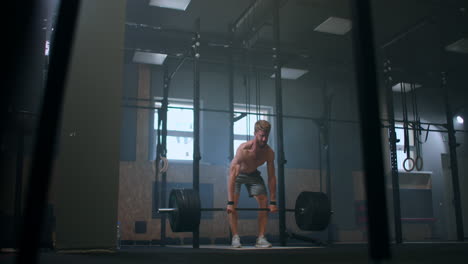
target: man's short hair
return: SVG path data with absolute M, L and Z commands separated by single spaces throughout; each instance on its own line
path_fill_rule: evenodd
M 258 120 L 255 124 L 255 133 L 259 131 L 259 130 L 263 131 L 268 134 L 269 134 L 271 129 L 271 125 L 268 121 L 264 120 Z

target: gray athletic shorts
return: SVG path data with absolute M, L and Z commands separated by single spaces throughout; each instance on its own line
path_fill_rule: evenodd
M 261 195 L 267 195 L 267 192 L 265 184 L 263 179 L 260 174 L 260 171 L 257 170 L 249 174 L 240 173 L 237 177 L 235 181 L 235 192 L 236 194 L 240 194 L 242 184 L 245 184 L 247 190 L 250 198 L 251 197 Z

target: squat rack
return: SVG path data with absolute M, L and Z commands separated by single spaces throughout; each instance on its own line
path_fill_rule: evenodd
M 232 44 L 234 40 L 234 34 L 231 34 L 229 47 L 231 52 L 228 53 L 229 73 L 229 110 L 200 109 L 200 88 L 199 57 L 192 57 L 194 62 L 194 145 L 193 186 L 195 190 L 199 191 L 199 162 L 201 158 L 200 154 L 199 129 L 199 123 L 200 111 L 210 111 L 227 112 L 231 113 L 229 120 L 229 159 L 232 159 L 233 151 L 233 130 L 234 118 L 233 97 L 234 84 L 233 65 L 233 52 L 234 48 Z M 277 158 L 278 168 L 278 181 L 279 201 L 280 209 L 284 202 L 284 165 L 286 162 L 283 146 L 283 128 L 282 119 L 290 117 L 296 118 L 313 119 L 315 118 L 282 115 L 282 103 L 281 99 L 282 95 L 281 78 L 280 48 L 279 43 L 279 18 L 278 9 L 279 0 L 276 0 L 273 10 L 273 20 L 275 47 L 273 48 L 274 58 L 275 80 L 276 102 L 276 114 L 270 116 L 277 117 L 277 127 L 276 125 L 278 139 L 277 144 L 278 154 Z M 284 216 L 280 215 L 280 239 L 281 245 L 285 245 L 285 240 L 286 236 L 285 229 L 285 221 Z M 199 247 L 198 236 L 198 231 L 194 235 L 194 248 Z M 195 37 L 199 42 L 199 20 L 197 20 L 198 26 L 196 24 Z M 448 133 L 461 131 L 452 129 L 452 132 L 448 124 Z M 345 121 L 347 120 L 332 120 L 328 117 L 327 121 Z M 228 28 L 230 32 L 235 32 L 232 26 Z M 396 122 L 393 117 L 391 123 Z M 356 121 L 348 121 L 354 123 L 360 123 Z M 396 129 L 393 124 L 392 130 Z
M 391 89 L 392 77 L 392 68 L 388 53 L 390 46 L 414 32 L 431 23 L 439 22 L 439 39 L 442 40 L 443 30 L 442 26 L 443 22 L 442 18 L 444 10 L 441 6 L 437 6 L 437 10 L 433 14 L 422 19 L 406 30 L 399 33 L 386 43 L 380 46 L 385 58 L 383 65 L 383 69 L 387 104 L 387 108 L 389 119 L 389 126 L 383 126 L 389 128 L 389 143 L 391 158 L 393 196 L 394 204 L 393 202 L 394 219 L 396 243 L 402 243 L 401 213 L 399 187 L 399 177 L 396 153 L 396 131 L 395 122 L 400 122 L 407 123 L 407 120 L 395 120 L 394 116 L 392 88 Z M 441 68 L 440 71 L 440 85 L 445 108 L 446 120 L 446 124 L 428 123 L 424 123 L 429 125 L 424 131 L 430 131 L 448 133 L 448 141 L 453 193 L 453 200 L 455 215 L 457 241 L 464 241 L 464 235 L 462 213 L 459 183 L 457 154 L 456 150 L 457 144 L 455 134 L 457 132 L 468 132 L 467 130 L 455 130 L 453 122 L 453 114 L 452 109 L 449 103 L 449 93 L 447 86 L 446 58 L 443 49 L 445 45 L 441 42 L 439 43 Z M 442 126 L 447 130 L 429 130 L 430 125 Z M 413 127 L 413 131 L 421 131 L 421 128 Z M 425 124 L 418 120 L 418 124 Z
M 282 246 L 286 245 L 285 206 L 284 167 L 285 161 L 283 144 L 282 103 L 280 50 L 279 11 L 279 0 L 274 0 L 272 11 L 273 19 L 273 31 L 275 46 L 273 49 L 274 55 L 273 54 L 274 61 L 276 97 L 276 109 L 277 125 L 276 127 L 278 156 L 277 154 L 278 172 L 278 191 L 279 195 L 278 199 L 280 212 L 280 241 Z M 200 19 L 198 18 L 195 23 L 194 35 L 192 49 L 194 84 L 193 98 L 194 104 L 193 110 L 194 118 L 194 139 L 193 144 L 194 148 L 193 159 L 193 189 L 199 193 L 199 177 L 201 156 L 200 151 L 200 78 L 199 62 L 200 56 L 199 50 L 200 42 Z M 229 154 L 229 158 L 232 159 L 233 151 L 233 136 L 234 115 L 233 92 L 234 88 L 233 55 L 231 51 L 228 56 L 229 64 L 229 94 L 230 130 L 229 134 L 230 141 Z M 165 70 L 164 96 L 163 100 L 162 117 L 166 119 L 163 123 L 163 147 L 165 150 L 165 145 L 167 134 L 167 120 L 169 79 Z M 251 5 L 242 15 L 237 21 L 235 27 L 240 27 L 246 17 L 252 14 L 255 5 Z M 199 248 L 199 230 L 195 230 L 193 234 L 192 244 L 193 248 Z M 165 205 L 166 184 L 165 177 L 165 173 L 163 173 L 163 178 L 161 194 L 165 197 L 160 200 Z M 234 27 L 229 26 L 231 44 L 234 40 Z M 165 234 L 165 223 L 161 225 L 161 241 L 163 241 Z M 162 217 L 162 222 L 165 222 L 165 217 Z

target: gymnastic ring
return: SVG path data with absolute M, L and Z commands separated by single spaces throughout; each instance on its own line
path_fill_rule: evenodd
M 410 172 L 414 169 L 415 165 L 415 164 L 414 160 L 410 157 L 406 158 L 403 162 L 403 167 L 406 172 Z M 407 168 L 406 163 L 407 165 L 407 161 L 411 161 L 411 167 L 409 168 Z
M 417 156 L 416 160 L 415 161 L 415 166 L 417 170 L 417 171 L 421 171 L 423 167 L 423 160 L 421 156 Z
M 162 156 L 160 158 L 160 162 L 164 163 L 163 164 L 160 170 L 160 173 L 164 173 L 167 172 L 169 163 L 167 158 Z

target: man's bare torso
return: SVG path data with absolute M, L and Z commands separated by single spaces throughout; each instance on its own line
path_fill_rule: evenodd
M 273 150 L 267 145 L 263 148 L 255 147 L 253 141 L 248 141 L 240 145 L 235 158 L 239 167 L 239 172 L 248 174 L 254 172 L 256 169 L 267 161 L 272 159 Z

